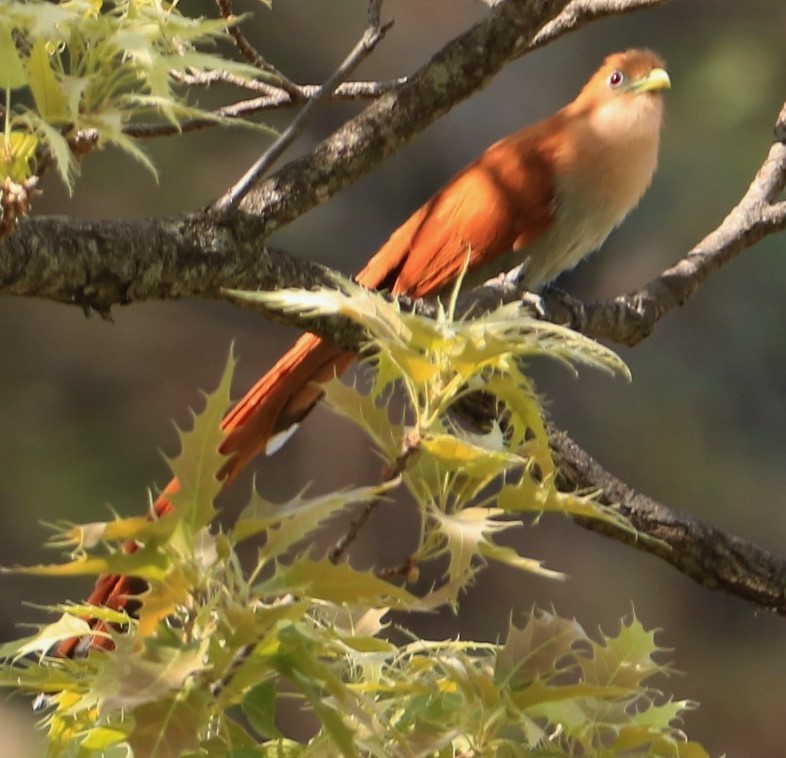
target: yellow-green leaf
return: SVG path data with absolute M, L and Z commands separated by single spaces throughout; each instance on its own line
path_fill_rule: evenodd
M 1 569 L 5 573 L 18 573 L 42 576 L 57 577 L 110 574 L 131 575 L 146 579 L 162 579 L 167 571 L 170 559 L 154 546 L 146 546 L 132 553 L 118 552 L 101 556 L 82 555 L 71 561 L 61 564 L 54 564 L 9 568 Z
M 0 88 L 7 90 L 13 90 L 27 85 L 28 77 L 13 38 L 11 27 L 0 22 Z
M 40 37 L 34 44 L 26 62 L 27 68 L 30 74 L 29 85 L 35 101 L 38 112 L 44 121 L 53 125 L 73 122 L 73 118 L 69 108 L 68 98 L 51 66 L 47 42 Z
M 288 567 L 280 567 L 271 579 L 261 583 L 254 588 L 264 596 L 290 592 L 297 595 L 303 593 L 312 597 L 337 603 L 365 604 L 370 606 L 417 607 L 418 599 L 402 588 L 393 585 L 377 577 L 370 571 L 359 571 L 344 563 L 334 564 L 327 560 L 312 560 L 304 557 Z

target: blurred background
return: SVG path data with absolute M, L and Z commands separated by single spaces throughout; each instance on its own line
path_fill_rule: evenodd
M 607 53 L 632 46 L 649 46 L 665 56 L 672 76 L 659 172 L 641 206 L 593 259 L 559 281 L 560 286 L 582 298 L 613 296 L 640 286 L 671 264 L 718 224 L 745 190 L 769 148 L 774 122 L 786 94 L 786 5 L 778 0 L 718 1 L 685 0 L 646 12 L 596 22 L 510 66 L 490 84 L 357 184 L 270 239 L 270 244 L 352 273 L 397 225 L 451 175 L 496 139 L 559 108 L 571 99 Z M 41 546 L 48 532 L 41 522 L 105 520 L 112 508 L 129 516 L 145 509 L 147 488 L 168 479 L 158 451 L 177 449 L 172 420 L 185 425 L 188 407 L 200 405 L 199 388 L 214 388 L 232 340 L 241 359 L 235 382 L 238 397 L 273 362 L 296 334 L 227 305 L 208 302 L 144 303 L 114 310 L 113 324 L 61 305 L 0 298 L 0 505 L 3 515 L 0 565 L 54 560 Z M 560 369 L 536 367 L 539 385 L 555 420 L 612 472 L 646 494 L 781 554 L 786 553 L 786 350 L 786 235 L 765 240 L 714 276 L 684 308 L 669 315 L 639 348 L 620 351 L 633 372 L 633 383 L 585 372 L 576 380 Z M 620 618 L 634 611 L 647 627 L 660 627 L 659 641 L 682 676 L 658 683 L 666 691 L 701 704 L 685 718 L 685 731 L 716 756 L 783 756 L 783 704 L 786 699 L 786 621 L 700 587 L 652 557 L 584 531 L 562 518 L 551 518 L 510 538 L 522 551 L 571 576 L 560 584 L 508 570 L 487 570 L 464 599 L 459 617 L 447 613 L 405 621 L 420 634 L 496 640 L 535 604 L 578 619 L 586 628 L 617 632 Z M 267 137 L 238 131 L 196 134 L 145 145 L 159 170 L 159 183 L 126 157 L 111 151 L 88 158 L 72 198 L 49 173 L 35 212 L 95 218 L 164 215 L 199 208 L 222 192 L 264 148 Z M 360 0 L 286 0 L 267 10 L 259 3 L 235 6 L 254 15 L 244 27 L 269 60 L 300 83 L 320 82 L 334 69 L 362 32 L 366 4 Z M 313 481 L 311 492 L 378 480 L 380 467 L 364 438 L 320 408 L 282 453 L 256 467 L 258 486 L 268 498 L 283 500 Z M 397 22 L 357 78 L 386 79 L 413 71 L 487 10 L 476 0 L 388 0 L 383 11 Z M 46 618 L 28 604 L 83 598 L 93 584 L 0 576 L 0 634 L 4 640 L 27 632 L 21 625 Z M 380 509 L 354 551 L 360 565 L 398 563 L 412 546 L 414 520 L 405 505 Z M 12 700 L 0 706 L 0 747 L 18 757 L 42 753 L 32 734 L 30 703 Z M 326 136 L 361 106 L 343 104 L 324 107 L 289 158 Z M 239 504 L 251 484 L 247 476 L 226 499 L 228 511 Z M 268 121 L 281 128 L 292 115 L 280 112 Z

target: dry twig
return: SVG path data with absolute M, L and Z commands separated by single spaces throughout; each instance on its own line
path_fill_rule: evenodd
M 309 100 L 287 128 L 247 171 L 239 181 L 214 203 L 213 210 L 224 211 L 235 206 L 248 195 L 271 166 L 302 133 L 308 120 L 343 80 L 347 78 L 374 49 L 391 26 L 391 22 L 382 23 L 380 19 L 381 0 L 369 0 L 368 19 L 366 28 L 362 37 L 342 63 Z

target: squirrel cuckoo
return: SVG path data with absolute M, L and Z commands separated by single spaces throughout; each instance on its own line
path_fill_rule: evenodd
M 577 263 L 601 245 L 611 231 L 634 208 L 649 185 L 656 167 L 663 106 L 661 92 L 671 84 L 663 62 L 653 51 L 635 49 L 610 55 L 573 101 L 553 115 L 497 142 L 444 186 L 392 234 L 355 279 L 364 286 L 422 298 L 437 292 L 453 282 L 465 265 L 492 275 L 513 262 L 523 262 L 523 283 L 537 289 Z M 270 455 L 281 446 L 322 396 L 319 384 L 344 371 L 356 357 L 313 335 L 305 334 L 225 417 L 223 452 L 229 456 L 221 474 L 225 484 L 233 480 L 253 457 L 264 451 Z M 134 589 L 129 577 L 100 577 L 88 602 L 122 609 Z M 179 487 L 174 480 L 155 501 L 155 514 L 162 516 L 172 509 L 167 497 Z M 64 646 L 61 652 L 73 652 L 75 642 Z

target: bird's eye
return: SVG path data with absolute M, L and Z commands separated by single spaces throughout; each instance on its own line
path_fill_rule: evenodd
M 609 84 L 612 88 L 616 88 L 620 86 L 625 80 L 625 76 L 621 71 L 617 70 L 610 75 L 609 80 Z

